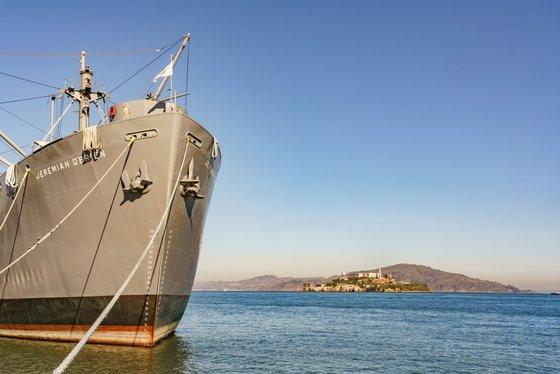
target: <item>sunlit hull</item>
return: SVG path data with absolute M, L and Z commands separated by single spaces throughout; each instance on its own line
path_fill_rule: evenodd
M 122 284 L 146 246 L 164 211 L 171 193 L 174 197 L 166 222 L 139 268 L 115 306 L 89 341 L 99 343 L 150 346 L 174 331 L 186 308 L 197 266 L 202 233 L 214 182 L 221 159 L 213 138 L 205 129 L 182 113 L 164 113 L 117 121 L 97 128 L 102 148 L 91 161 L 82 156 L 82 134 L 78 133 L 56 141 L 22 160 L 17 166 L 18 181 L 23 175 L 27 164 L 33 171 L 18 198 L 0 235 L 0 266 L 4 267 L 19 256 L 56 225 L 97 182 L 127 145 L 127 134 L 149 131 L 153 136 L 135 141 L 83 205 L 40 246 L 0 276 L 0 336 L 67 341 L 79 340 Z M 153 182 L 146 193 L 133 193 L 122 189 L 121 176 L 124 169 L 131 176 L 136 175 L 143 160 L 147 164 L 149 177 Z M 190 159 L 196 176 L 200 181 L 200 198 L 185 197 L 180 188 L 173 190 L 177 176 L 187 175 Z M 0 210 L 3 218 L 13 199 L 2 182 Z M 186 146 L 186 161 L 179 171 Z M 187 133 L 197 141 L 187 143 Z

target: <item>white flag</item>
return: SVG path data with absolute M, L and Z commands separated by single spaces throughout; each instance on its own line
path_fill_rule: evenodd
M 173 62 L 170 62 L 158 75 L 157 74 L 153 80 L 154 84 L 159 78 L 169 77 L 173 75 Z

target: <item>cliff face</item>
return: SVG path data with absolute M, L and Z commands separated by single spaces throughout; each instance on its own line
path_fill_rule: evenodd
M 421 265 L 407 264 L 399 264 L 381 268 L 384 274 L 392 274 L 398 282 L 418 283 L 427 285 L 434 292 L 469 292 L 492 293 L 513 293 L 520 292 L 519 288 L 509 285 L 505 285 L 495 282 L 471 278 L 461 274 L 446 272 Z M 304 283 L 318 284 L 326 282 L 334 277 L 297 278 L 293 277 L 280 277 L 273 275 L 265 275 L 249 279 L 237 281 L 227 281 L 195 282 L 193 290 L 206 291 L 220 291 L 224 290 L 239 291 L 302 291 Z

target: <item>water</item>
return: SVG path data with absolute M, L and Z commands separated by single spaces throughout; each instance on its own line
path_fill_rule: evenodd
M 547 295 L 412 294 L 391 294 L 315 293 L 197 292 L 192 296 L 186 313 L 175 336 L 167 339 L 153 349 L 96 345 L 86 346 L 68 372 L 130 373 L 225 372 L 277 372 L 284 373 L 319 372 L 407 372 L 411 373 L 428 372 L 500 373 L 513 372 L 560 373 L 560 297 Z M 72 344 L 0 339 L 1 372 L 48 372 L 58 365 L 71 348 Z

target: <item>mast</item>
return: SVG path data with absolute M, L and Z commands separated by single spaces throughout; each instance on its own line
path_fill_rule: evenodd
M 101 91 L 95 92 L 92 91 L 92 82 L 93 72 L 87 64 L 86 66 L 86 51 L 81 51 L 80 58 L 80 89 L 76 90 L 75 88 L 69 87 L 64 92 L 70 97 L 79 102 L 79 130 L 82 131 L 89 126 L 89 104 L 98 100 L 108 98 L 107 94 Z
M 190 33 L 187 33 L 184 38 L 183 41 L 180 46 L 179 49 L 173 58 L 172 57 L 171 64 L 172 68 L 174 68 L 182 53 L 185 48 L 186 44 L 190 41 Z M 153 96 L 154 99 L 157 100 L 161 94 L 165 85 L 166 84 L 169 77 L 165 76 L 162 80 L 158 88 Z
M 79 129 L 83 130 L 88 127 L 89 117 L 89 98 L 87 94 L 91 91 L 91 86 L 93 73 L 86 64 L 86 52 L 81 50 L 80 61 L 80 89 L 84 95 L 83 96 L 82 100 L 79 101 Z

